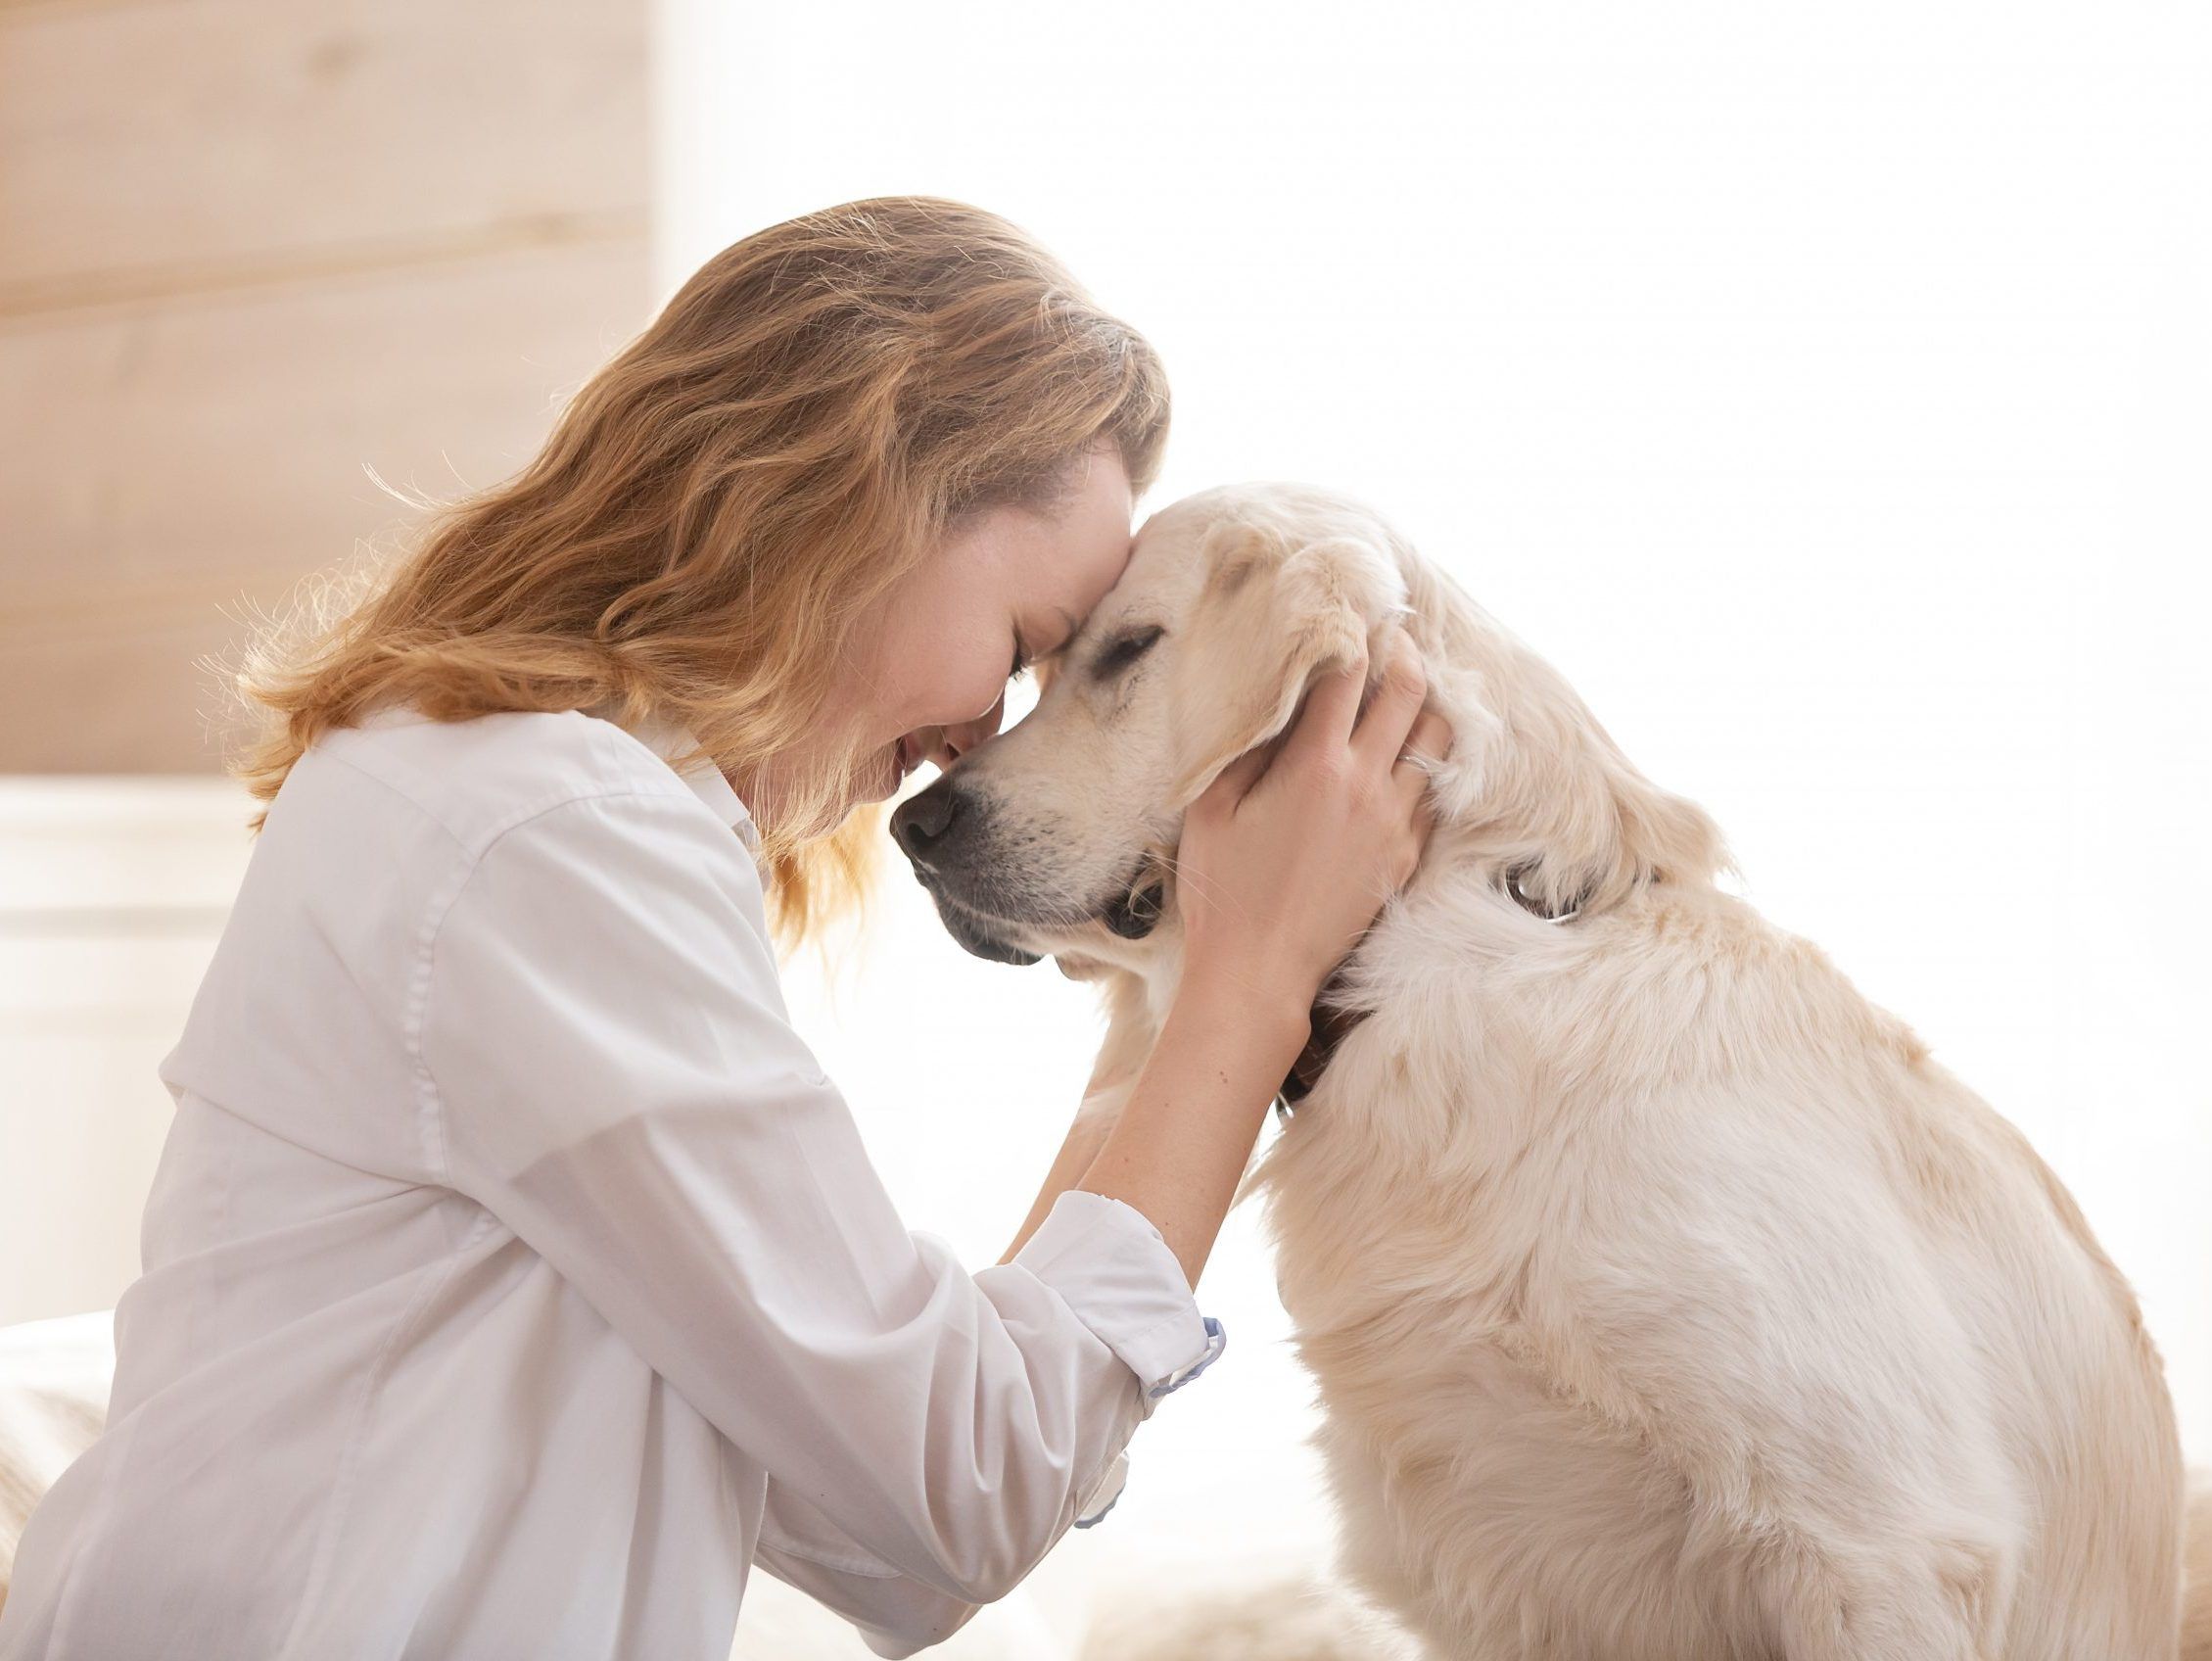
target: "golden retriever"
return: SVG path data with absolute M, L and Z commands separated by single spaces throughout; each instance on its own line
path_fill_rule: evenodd
M 1315 672 L 1362 653 L 1393 617 L 1414 635 L 1456 745 L 1433 779 L 1438 824 L 1422 869 L 1341 972 L 1329 1000 L 1356 1020 L 1255 1173 L 1277 1242 L 1281 1292 L 1319 1390 L 1346 1572 L 1440 1657 L 1724 1661 L 2172 1661 L 2181 1618 L 2183 1475 L 2162 1369 L 2133 1298 L 2058 1182 L 2023 1139 L 1810 946 L 1716 884 L 1724 848 L 1707 814 L 1639 775 L 1561 678 L 1367 510 L 1311 490 L 1254 486 L 1199 495 L 1152 518 L 1122 578 L 1055 667 L 1032 714 L 900 809 L 930 828 L 911 853 L 951 932 L 972 952 L 1104 978 L 1111 1020 L 1102 1075 L 1126 1075 L 1147 1048 L 1178 976 L 1175 848 L 1183 809 L 1230 759 L 1283 732 Z

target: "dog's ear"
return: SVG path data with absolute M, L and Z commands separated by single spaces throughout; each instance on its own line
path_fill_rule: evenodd
M 1558 673 L 1470 607 L 1464 626 L 1483 634 L 1482 669 L 1446 689 L 1456 734 L 1454 755 L 1464 761 L 1443 789 L 1446 815 L 1479 831 L 1485 853 L 1524 903 L 1549 916 L 1603 911 L 1648 881 L 1707 882 L 1729 862 L 1718 828 L 1697 804 L 1659 787 L 1638 771 Z
M 1593 835 L 1567 863 L 1581 874 L 1582 889 L 1577 900 L 1587 909 L 1602 910 L 1640 886 L 1654 881 L 1692 884 L 1709 882 L 1729 861 L 1718 825 L 1694 802 L 1660 787 L 1638 771 L 1593 722 L 1597 752 L 1594 779 L 1600 805 L 1585 821 Z
M 1187 650 L 1179 654 L 1176 699 L 1179 738 L 1174 802 L 1195 800 L 1230 761 L 1286 731 L 1315 676 L 1363 657 L 1374 628 L 1400 603 L 1396 569 L 1384 550 L 1356 538 L 1341 536 L 1296 545 L 1274 528 L 1231 520 L 1213 528 L 1200 546 L 1203 589 L 1192 612 Z

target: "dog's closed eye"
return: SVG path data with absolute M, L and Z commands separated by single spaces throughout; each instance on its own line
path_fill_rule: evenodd
M 1091 666 L 1094 679 L 1105 681 L 1126 671 L 1154 646 L 1166 632 L 1160 626 L 1148 626 L 1124 633 L 1107 643 L 1099 653 Z

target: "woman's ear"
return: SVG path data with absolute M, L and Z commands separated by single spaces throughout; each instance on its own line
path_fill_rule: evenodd
M 1231 521 L 1215 528 L 1200 546 L 1203 584 L 1187 628 L 1175 693 L 1179 753 L 1172 801 L 1191 802 L 1238 756 L 1280 736 L 1290 725 L 1315 676 L 1362 659 L 1374 625 L 1399 605 L 1397 573 L 1384 550 L 1352 537 L 1332 538 L 1294 546 L 1278 530 Z

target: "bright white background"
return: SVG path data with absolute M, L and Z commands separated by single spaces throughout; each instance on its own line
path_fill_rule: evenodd
M 2212 1457 L 2212 1077 L 2200 1041 L 2212 993 L 2204 821 L 2212 802 L 2212 655 L 2202 647 L 2212 444 L 2212 12 L 2180 3 L 1361 7 L 782 6 L 663 0 L 663 276 L 670 285 L 720 244 L 789 214 L 855 196 L 913 190 L 973 199 L 1029 225 L 1162 349 L 1177 389 L 1175 436 L 1157 501 L 1222 480 L 1274 475 L 1350 488 L 1397 518 L 1484 603 L 1563 667 L 1644 769 L 1716 812 L 1768 915 L 1823 943 L 1874 999 L 1902 1013 L 2054 1163 L 2143 1298 L 2197 1459 Z M 1000 1250 L 1076 1098 L 1095 1029 L 1082 988 L 964 959 L 895 874 L 872 946 L 832 1000 L 802 971 L 793 997 L 916 1221 L 983 1259 Z M 1202 1297 L 1237 1335 L 1228 1360 L 1140 1437 L 1124 1538 L 1258 1543 L 1316 1527 L 1296 1450 L 1305 1400 L 1248 1224 L 1234 1233 Z

